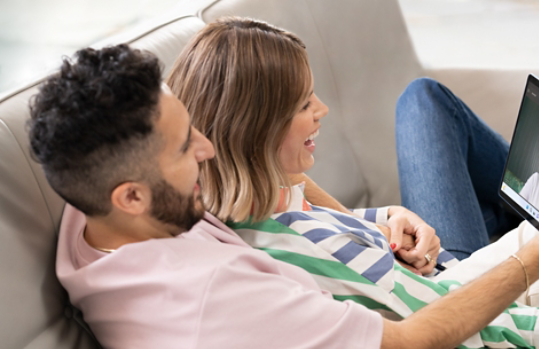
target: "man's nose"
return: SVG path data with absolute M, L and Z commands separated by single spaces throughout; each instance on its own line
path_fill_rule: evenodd
M 199 163 L 212 158 L 215 156 L 215 151 L 213 146 L 210 140 L 208 139 L 197 130 L 195 128 L 196 138 L 196 145 L 197 147 L 195 151 L 195 157 Z

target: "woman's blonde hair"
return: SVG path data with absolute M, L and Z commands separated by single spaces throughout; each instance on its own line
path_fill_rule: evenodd
M 244 221 L 252 216 L 254 221 L 266 220 L 274 211 L 279 203 L 281 186 L 290 187 L 289 179 L 279 160 L 279 151 L 294 116 L 301 108 L 300 104 L 308 98 L 312 84 L 312 78 L 305 46 L 302 41 L 293 34 L 260 21 L 241 18 L 229 17 L 219 19 L 203 28 L 189 43 L 179 56 L 167 80 L 172 91 L 185 105 L 192 119 L 192 124 L 213 143 L 216 153 L 215 158 L 202 164 L 200 178 L 203 200 L 207 210 L 222 220 Z

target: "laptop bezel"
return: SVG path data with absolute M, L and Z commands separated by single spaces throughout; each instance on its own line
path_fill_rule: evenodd
M 526 83 L 520 105 L 517 120 L 515 124 L 511 141 L 511 145 L 509 151 L 505 164 L 503 172 L 500 180 L 500 184 L 498 188 L 498 193 L 505 202 L 516 211 L 525 219 L 532 224 L 535 228 L 539 230 L 539 220 L 523 208 L 517 203 L 508 195 L 504 192 L 502 190 L 504 184 L 504 180 L 508 165 L 513 149 L 512 145 L 516 135 L 517 127 L 522 116 L 522 110 L 525 100 L 529 84 L 532 84 L 539 89 L 539 79 L 533 75 L 529 73 Z M 532 204 L 525 200 L 530 206 L 534 207 Z M 538 136 L 539 138 L 539 131 Z

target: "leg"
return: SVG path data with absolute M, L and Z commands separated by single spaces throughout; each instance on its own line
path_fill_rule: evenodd
M 465 104 L 442 85 L 430 79 L 418 79 L 410 84 L 400 98 L 397 105 L 396 136 L 400 184 L 403 205 L 416 213 L 436 229 L 443 247 L 460 259 L 465 258 L 478 249 L 488 244 L 490 236 L 506 228 L 507 215 L 501 205 L 501 200 L 497 193 L 509 147 L 507 142 L 499 135 L 492 130 L 469 109 Z

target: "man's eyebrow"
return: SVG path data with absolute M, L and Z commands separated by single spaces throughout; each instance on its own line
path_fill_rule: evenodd
M 186 152 L 189 147 L 191 139 L 191 134 L 192 126 L 190 123 L 189 128 L 186 141 L 184 143 L 181 148 L 181 152 L 184 153 Z

